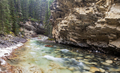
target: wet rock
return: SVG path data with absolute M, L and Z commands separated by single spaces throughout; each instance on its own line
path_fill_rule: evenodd
M 120 71 L 120 69 L 118 69 L 110 68 L 110 71 L 114 71 L 115 72 Z
M 105 72 L 105 70 L 101 68 L 99 68 L 100 70 L 100 72 Z
M 68 68 L 68 69 L 72 71 L 76 68 L 73 67 Z
M 93 72 L 85 71 L 82 73 L 91 73 Z
M 105 62 L 110 64 L 114 62 L 111 60 L 105 60 L 107 61 Z
M 29 68 L 31 72 L 36 73 L 44 73 L 43 69 L 39 68 L 35 66 L 33 66 Z
M 62 57 L 59 55 L 55 57 L 60 58 Z
M 45 47 L 53 47 L 53 45 L 45 45 Z
M 53 52 L 58 53 L 60 51 L 55 51 Z
M 82 57 L 76 57 L 77 60 L 82 59 L 84 58 Z
M 109 66 L 110 64 L 111 63 L 101 62 L 103 65 Z
M 86 66 L 84 66 L 82 67 L 86 70 L 90 70 L 90 67 Z
M 62 49 L 57 49 L 55 50 L 60 51 Z
M 66 55 L 62 54 L 61 57 L 64 57 Z
M 3 54 L 6 55 L 8 55 L 8 53 Z
M 1 67 L 1 70 L 4 71 L 7 69 L 5 67 Z
M 89 60 L 90 59 L 85 59 L 83 60 L 88 62 Z
M 95 73 L 102 73 L 99 71 L 95 71 Z
M 81 57 L 84 55 L 80 54 L 78 55 Z
M 76 72 L 72 72 L 75 73 L 82 73 L 79 71 L 74 71 Z
M 89 59 L 95 57 L 93 56 L 92 56 L 88 55 L 90 56 L 86 56 L 84 57 Z
M 120 71 L 115 72 L 117 71 L 112 71 L 109 73 L 120 73 Z
M 90 62 L 86 61 L 80 61 L 86 64 L 92 64 Z
M 90 62 L 90 64 L 99 65 L 95 62 Z
M 67 58 L 69 57 L 65 57 L 63 58 Z
M 94 72 L 93 73 L 97 71 L 101 71 L 97 68 L 95 67 L 90 67 L 90 72 Z

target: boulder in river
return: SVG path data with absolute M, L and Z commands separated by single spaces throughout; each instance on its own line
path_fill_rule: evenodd
M 45 45 L 45 47 L 53 47 L 53 45 Z

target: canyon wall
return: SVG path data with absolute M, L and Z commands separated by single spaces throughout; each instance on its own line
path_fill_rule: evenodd
M 51 17 L 50 21 L 51 21 L 53 26 L 53 30 L 52 33 L 54 38 L 57 43 L 67 44 L 74 45 L 82 47 L 96 47 L 97 50 L 106 53 L 113 53 L 117 54 L 120 53 L 120 0 L 55 0 L 51 6 L 50 8 L 51 10 Z

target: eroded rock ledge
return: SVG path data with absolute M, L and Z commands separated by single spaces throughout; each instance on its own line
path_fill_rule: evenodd
M 105 53 L 110 53 L 117 54 L 117 56 L 120 52 L 120 0 L 55 0 L 51 7 L 50 6 L 51 11 L 51 15 L 52 15 L 50 20 L 51 20 L 53 27 L 53 32 L 52 32 L 54 39 L 55 37 L 56 42 L 66 44 L 71 44 L 82 47 L 96 47 L 97 49 L 98 50 Z
M 40 24 L 36 22 L 33 22 L 29 20 L 29 21 L 24 22 L 26 23 L 20 22 L 20 25 L 21 29 L 20 27 L 21 31 L 25 34 L 22 34 L 28 38 L 33 37 L 31 36 L 36 36 L 38 34 L 44 34 L 46 30 L 47 29 L 44 29 L 42 25 L 40 27 Z

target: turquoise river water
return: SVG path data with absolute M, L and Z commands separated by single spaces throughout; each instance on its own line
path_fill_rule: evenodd
M 18 55 L 15 59 L 14 57 L 14 62 L 9 61 L 9 60 L 7 61 L 10 65 L 15 66 L 14 73 L 120 73 L 120 63 L 117 58 L 117 57 L 103 55 L 101 54 L 97 54 L 91 53 L 87 51 L 83 50 L 81 50 L 78 48 L 68 46 L 52 43 L 50 43 L 38 40 L 37 38 L 32 38 L 34 39 L 31 39 L 21 48 L 17 50 L 15 54 Z M 44 47 L 47 45 L 53 45 L 50 47 Z M 77 50 L 74 50 L 75 49 Z

